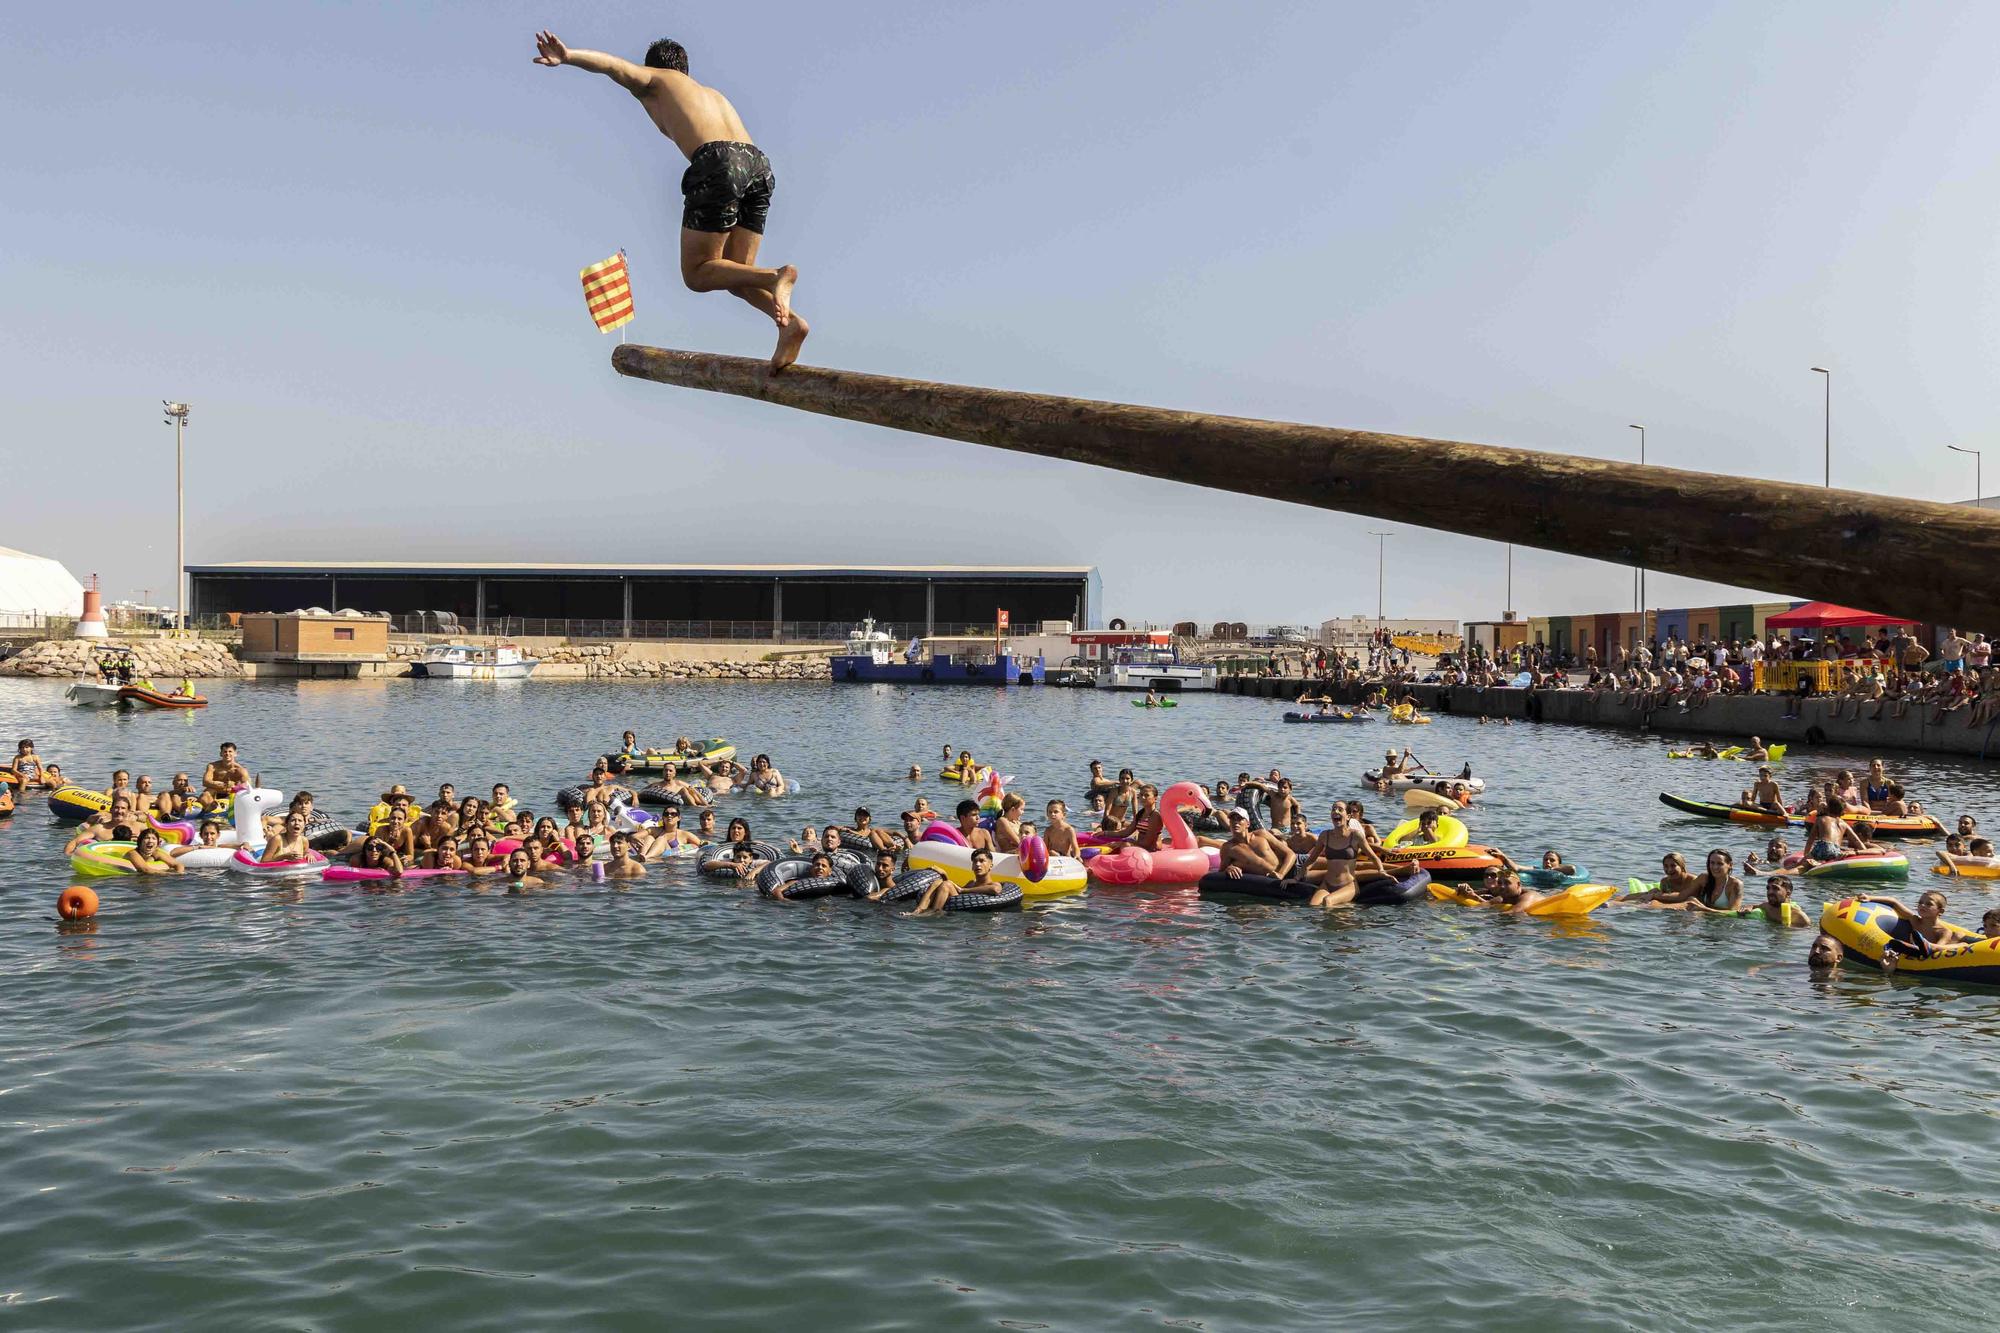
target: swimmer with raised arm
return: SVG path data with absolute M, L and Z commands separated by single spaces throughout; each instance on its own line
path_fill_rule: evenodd
M 686 286 L 696 292 L 727 290 L 775 321 L 779 337 L 770 362 L 775 371 L 793 364 L 810 329 L 789 303 L 799 272 L 791 265 L 763 269 L 755 264 L 775 186 L 772 166 L 725 95 L 690 78 L 687 52 L 679 43 L 663 38 L 650 44 L 642 66 L 598 51 L 570 49 L 550 31 L 537 33 L 534 63 L 548 67 L 571 66 L 608 77 L 636 97 L 656 128 L 690 159 L 681 181 L 684 204 L 680 242 L 681 271 Z

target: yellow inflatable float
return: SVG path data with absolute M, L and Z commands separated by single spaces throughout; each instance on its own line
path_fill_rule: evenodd
M 1081 892 L 1089 885 L 1084 865 L 1080 860 L 1064 856 L 1049 856 L 1045 874 L 1039 881 L 1031 881 L 1024 875 L 1018 854 L 1008 853 L 996 858 L 990 872 L 991 879 L 1020 889 L 1024 897 L 1051 897 Z M 971 881 L 971 849 L 947 842 L 920 841 L 911 847 L 906 860 L 909 869 L 930 869 L 942 874 L 955 885 L 963 886 Z
M 1954 943 L 1933 946 L 1929 956 L 1920 956 L 1895 933 L 1901 922 L 1892 907 L 1851 897 L 1827 904 L 1820 917 L 1819 929 L 1837 940 L 1848 958 L 1879 964 L 1892 941 L 1898 941 L 1896 973 L 1942 980 L 1969 981 L 2000 985 L 2000 938 L 1988 939 L 1950 923 L 1943 923 Z
M 1588 914 L 1617 894 L 1617 889 L 1610 885 L 1579 883 L 1555 892 L 1527 910 L 1526 915 L 1541 917 L 1578 916 Z M 1471 907 L 1499 907 L 1498 903 L 1483 898 L 1470 890 L 1434 881 L 1427 887 L 1433 899 Z
M 1384 841 L 1385 848 L 1414 852 L 1465 847 L 1469 841 L 1469 831 L 1461 821 L 1447 814 L 1437 820 L 1438 833 L 1434 841 L 1427 843 L 1414 843 L 1407 841 L 1418 835 L 1421 827 L 1421 819 L 1408 819 L 1396 826 Z

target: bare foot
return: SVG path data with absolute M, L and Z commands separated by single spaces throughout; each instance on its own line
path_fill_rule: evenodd
M 787 323 L 780 328 L 778 339 L 770 364 L 773 371 L 781 371 L 795 362 L 803 343 L 809 332 L 809 327 L 804 317 L 793 313 Z
M 791 319 L 790 296 L 798 277 L 797 268 L 786 264 L 776 270 L 777 278 L 770 291 L 775 305 L 774 320 L 781 329 L 786 327 Z

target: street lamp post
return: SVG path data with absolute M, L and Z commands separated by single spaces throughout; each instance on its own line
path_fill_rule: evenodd
M 1636 583 L 1636 605 L 1635 609 L 1640 616 L 1639 642 L 1642 646 L 1647 640 L 1647 625 L 1645 579 L 1645 568 L 1643 564 L 1637 568 Z M 1641 424 L 1631 424 L 1628 428 L 1633 429 L 1639 433 L 1639 462 L 1643 466 L 1645 462 L 1646 448 L 1646 427 Z
M 163 400 L 165 423 L 174 425 L 176 432 L 176 489 L 177 497 L 175 590 L 176 594 L 176 632 L 184 635 L 186 628 L 184 521 L 184 433 L 190 410 L 186 403 Z
M 1378 617 L 1376 650 L 1380 653 L 1384 648 L 1382 633 L 1385 624 L 1384 607 L 1384 577 L 1386 554 L 1386 536 L 1393 535 L 1393 531 L 1382 531 L 1370 530 L 1369 535 L 1378 536 Z
M 1824 441 L 1824 485 L 1830 489 L 1830 387 L 1831 377 L 1828 369 L 1815 366 L 1810 368 L 1815 373 L 1820 373 L 1824 378 L 1824 398 L 1823 419 Z
M 1512 581 L 1512 559 L 1513 545 L 1509 543 L 1506 549 L 1506 617 L 1510 622 L 1513 618 Z
M 1982 477 L 1983 461 L 1982 451 L 1957 446 L 1947 445 L 1948 450 L 1972 455 L 1975 459 L 1975 492 L 1974 503 L 1976 507 L 1983 507 L 1983 481 Z

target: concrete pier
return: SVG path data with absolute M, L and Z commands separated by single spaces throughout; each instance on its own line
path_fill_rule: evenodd
M 1860 719 L 1832 720 L 1835 705 L 1832 697 L 1804 699 L 1796 720 L 1783 717 L 1794 700 L 1780 695 L 1724 696 L 1684 712 L 1673 706 L 1648 712 L 1621 704 L 1619 691 L 1488 689 L 1419 684 L 1407 687 L 1425 712 L 1593 726 L 1662 734 L 1718 737 L 1738 744 L 1752 735 L 1789 745 L 1802 758 L 1817 744 L 1861 749 L 1905 750 L 2000 759 L 2000 728 L 1966 726 L 1967 709 L 1948 715 L 1940 725 L 1927 725 L 1930 707 L 1913 704 L 1903 717 L 1870 721 L 1873 703 L 1863 704 Z M 1308 688 L 1346 702 L 1358 701 L 1363 691 L 1354 685 L 1328 688 L 1318 682 L 1282 677 L 1225 677 L 1218 685 L 1222 692 L 1257 698 L 1292 701 Z

